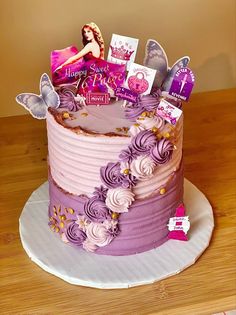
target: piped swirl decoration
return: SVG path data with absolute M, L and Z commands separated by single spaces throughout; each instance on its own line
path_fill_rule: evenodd
M 128 212 L 128 210 L 130 206 L 134 200 L 134 194 L 130 189 L 120 188 L 114 188 L 116 189 L 112 189 L 108 190 L 106 201 L 105 201 L 108 208 L 115 212 L 119 213 Z
M 109 188 L 116 188 L 122 185 L 122 182 L 124 178 L 124 175 L 121 174 L 120 164 L 118 163 L 108 163 L 108 164 L 100 169 L 100 177 L 103 183 Z
M 75 222 L 72 222 L 67 228 L 65 234 L 67 240 L 73 244 L 79 246 L 81 246 L 83 242 L 86 238 L 86 236 L 85 232 L 83 232 Z
M 150 151 L 155 145 L 157 141 L 157 139 L 153 132 L 152 132 L 148 130 L 143 130 L 145 131 L 142 131 L 133 138 L 131 142 L 131 145 L 134 151 L 138 153 L 139 155 L 142 154 L 148 154 Z
M 174 147 L 172 143 L 169 140 L 165 139 L 161 139 L 152 149 L 150 155 L 156 165 L 161 164 L 163 164 L 169 161 L 171 158 L 173 151 Z
M 97 199 L 97 197 L 95 195 L 93 198 L 92 196 L 89 200 L 85 202 L 84 209 L 85 216 L 91 221 L 95 222 L 99 222 L 99 223 L 111 218 L 109 212 L 109 210 L 104 202 L 104 201 Z
M 131 172 L 140 180 L 145 180 L 151 177 L 154 171 L 155 167 L 156 166 L 154 161 L 148 156 L 142 155 L 137 158 L 138 159 L 133 160 L 130 166 Z
M 73 86 L 62 86 L 57 92 L 59 96 L 60 100 L 60 108 L 65 108 L 73 112 L 77 111 L 82 108 L 82 104 L 81 103 L 75 100 L 76 94 L 76 88 Z

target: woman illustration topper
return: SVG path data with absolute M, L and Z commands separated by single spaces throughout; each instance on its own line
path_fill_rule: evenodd
M 84 47 L 79 51 L 75 46 L 71 46 L 61 50 L 55 50 L 51 52 L 51 59 L 52 81 L 54 86 L 62 85 L 63 84 L 74 83 L 83 75 L 86 70 L 85 63 L 93 58 L 97 58 L 104 59 L 104 42 L 99 28 L 95 23 L 91 22 L 92 23 L 85 24 L 82 29 L 82 40 Z

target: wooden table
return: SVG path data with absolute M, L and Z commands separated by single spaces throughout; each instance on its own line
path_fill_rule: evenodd
M 75 286 L 71 285 L 41 269 L 29 259 L 21 245 L 18 229 L 18 220 L 22 209 L 31 192 L 47 179 L 47 143 L 45 122 L 32 119 L 29 115 L 5 118 L 1 118 L 0 124 L 1 134 L 1 184 L 0 191 L 1 195 L 0 270 L 0 314 L 38 314 L 173 314 L 190 315 L 211 314 L 228 310 L 236 309 L 236 258 L 235 230 L 236 190 L 236 131 L 236 89 L 195 94 L 191 96 L 191 101 L 185 105 L 184 111 L 185 117 L 184 149 L 185 165 L 185 176 L 199 188 L 208 198 L 214 210 L 215 220 L 215 230 L 209 247 L 194 265 L 177 275 L 154 284 L 127 289 L 113 290 L 104 290 Z

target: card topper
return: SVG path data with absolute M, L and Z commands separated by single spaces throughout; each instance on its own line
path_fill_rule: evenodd
M 107 60 L 110 62 L 118 64 L 124 64 L 126 65 L 126 69 L 129 70 L 130 66 L 131 63 L 134 62 L 137 50 L 139 40 L 134 38 L 124 36 L 115 34 L 113 34 L 109 48 Z

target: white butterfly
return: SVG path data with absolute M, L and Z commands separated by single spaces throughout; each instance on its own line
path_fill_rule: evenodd
M 49 107 L 58 108 L 60 104 L 60 100 L 59 96 L 55 91 L 53 86 L 48 75 L 45 73 L 41 76 L 40 81 L 40 95 L 39 95 L 32 93 L 22 93 L 16 96 L 16 101 L 26 109 L 30 112 L 33 117 L 39 119 L 44 119 L 46 118 L 47 108 Z
M 167 56 L 162 46 L 156 41 L 152 39 L 147 40 L 146 48 L 144 62 L 144 66 L 157 70 L 157 71 L 153 86 L 160 88 L 165 91 L 169 91 L 172 81 L 177 70 L 187 66 L 190 60 L 189 56 L 185 56 L 176 61 L 170 69 L 168 66 L 168 61 Z

